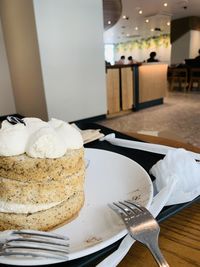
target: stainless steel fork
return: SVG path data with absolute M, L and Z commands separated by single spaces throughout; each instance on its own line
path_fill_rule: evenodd
M 68 260 L 67 254 L 70 252 L 68 251 L 69 245 L 69 238 L 59 235 L 47 232 L 38 231 L 32 230 L 9 230 L 7 231 L 0 232 L 0 256 L 10 256 L 33 257 L 39 257 L 52 258 L 60 260 Z
M 158 242 L 158 238 L 160 230 L 160 228 L 157 222 L 148 210 L 144 207 L 131 201 L 122 201 L 124 202 L 119 201 L 112 204 L 108 204 L 110 208 L 116 212 L 123 220 L 128 230 L 130 235 L 136 240 L 142 243 L 148 247 L 157 262 L 158 266 L 163 267 L 169 267 L 168 263 L 163 256 L 159 248 Z

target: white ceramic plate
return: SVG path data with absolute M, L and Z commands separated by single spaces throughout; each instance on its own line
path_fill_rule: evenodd
M 56 229 L 52 232 L 68 236 L 70 240 L 70 249 L 69 260 L 76 259 L 88 255 L 106 247 L 123 237 L 127 232 L 122 221 L 120 219 L 106 204 L 122 200 L 130 199 L 137 200 L 137 202 L 147 207 L 150 205 L 153 195 L 153 188 L 151 180 L 146 171 L 136 162 L 122 155 L 104 150 L 92 149 L 85 149 L 88 165 L 85 183 L 85 203 L 78 217 L 70 223 Z M 34 258 L 25 260 L 14 257 L 0 257 L 0 262 L 2 263 L 20 265 L 38 265 L 54 263 L 59 262 L 51 259 L 38 259 Z

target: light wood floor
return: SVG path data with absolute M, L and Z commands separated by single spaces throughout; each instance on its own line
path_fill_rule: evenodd
M 164 104 L 162 105 L 156 106 L 141 110 L 137 112 L 133 112 L 120 116 L 116 116 L 105 120 L 98 123 L 111 128 L 115 130 L 126 132 L 138 132 L 146 134 L 158 135 L 164 137 L 186 142 L 195 146 L 200 147 L 200 92 L 185 93 L 179 92 L 173 93 L 168 93 L 168 95 L 164 100 Z

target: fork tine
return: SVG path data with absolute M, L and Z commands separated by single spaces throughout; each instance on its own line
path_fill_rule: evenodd
M 69 252 L 68 247 L 63 247 L 61 248 L 56 246 L 48 245 L 48 246 L 44 244 L 39 244 L 34 246 L 29 243 L 22 242 L 18 243 L 13 242 L 11 243 L 6 243 L 3 247 L 3 248 L 8 249 L 27 249 L 40 250 L 56 252 L 67 253 Z
M 52 246 L 56 247 L 57 246 L 61 248 L 69 248 L 69 244 L 68 242 L 64 240 L 60 240 L 59 242 L 57 241 L 50 241 L 46 240 L 36 239 L 30 238 L 32 239 L 26 238 L 13 238 L 11 239 L 7 239 L 6 244 L 10 245 L 12 243 L 18 244 L 23 243 L 29 243 L 30 247 L 32 243 L 32 247 L 34 245 L 45 245 Z
M 3 251 L 0 255 L 7 256 L 23 256 L 39 257 L 52 258 L 62 260 L 68 260 L 68 257 L 66 252 L 56 251 L 54 251 L 46 249 L 47 250 L 41 249 L 35 249 L 35 250 L 32 248 L 16 247 L 18 248 L 13 247 L 12 248 L 8 248 Z
M 130 210 L 125 206 L 124 206 L 122 202 L 116 202 L 118 203 L 114 202 L 113 205 L 114 205 L 122 212 L 120 213 L 127 216 L 131 213 L 129 212 Z
M 135 207 L 139 209 L 137 210 L 140 210 L 142 212 L 148 213 L 148 216 L 154 218 L 152 214 L 149 212 L 149 210 L 139 204 L 129 200 L 126 200 L 128 201 L 124 201 Z
M 59 235 L 52 233 L 48 233 L 39 231 L 31 230 L 12 230 L 14 231 L 10 231 L 6 239 L 7 243 L 15 241 L 18 242 L 29 242 L 33 244 L 41 244 L 58 246 L 69 247 L 69 238 L 64 236 Z
M 141 210 L 135 205 L 133 205 L 131 201 L 127 200 L 123 202 L 119 202 L 128 208 L 132 213 L 131 212 L 132 217 L 133 215 L 137 215 L 140 214 Z M 129 213 L 130 215 L 130 212 Z
M 0 256 L 12 256 L 12 255 L 25 257 L 29 256 L 34 257 L 38 257 L 53 258 L 61 260 L 67 260 L 68 258 L 67 254 L 69 253 L 69 246 L 68 237 L 63 236 L 52 233 L 45 232 L 32 230 L 9 230 L 2 232 L 1 237 L 3 241 L 1 247 Z
M 124 202 L 118 201 L 120 202 L 115 203 L 117 202 L 113 202 L 114 210 L 115 212 L 116 210 L 116 212 L 121 214 L 121 216 L 130 216 L 130 215 L 132 216 L 136 214 L 134 210 L 128 205 Z
M 50 238 L 62 240 L 69 240 L 69 238 L 64 236 L 52 233 L 39 231 L 33 230 L 13 230 L 12 229 L 11 234 L 18 235 L 24 236 L 22 235 L 34 236 L 41 237 Z
M 125 202 L 129 204 L 130 204 L 135 207 L 139 210 L 144 212 L 148 210 L 147 209 L 139 204 L 134 202 L 130 200 L 126 200 Z
M 26 238 L 21 238 L 7 239 L 2 248 L 3 250 L 2 255 L 6 255 L 9 256 L 13 255 L 24 256 L 41 257 L 54 258 L 62 260 L 67 260 L 68 258 L 67 254 L 70 253 L 68 249 L 69 245 L 66 240 L 58 239 L 55 244 L 54 241 L 44 241 L 40 239 L 36 238 L 32 239 Z M 61 244 L 58 242 L 62 242 Z
M 124 211 L 120 208 L 119 209 L 118 205 L 115 204 L 117 203 L 112 203 L 114 204 L 108 204 L 109 207 L 118 214 L 123 215 L 125 215 Z

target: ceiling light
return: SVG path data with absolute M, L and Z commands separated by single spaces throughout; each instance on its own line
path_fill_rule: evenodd
M 166 2 L 162 5 L 165 7 L 169 6 L 168 5 L 168 3 Z
M 187 10 L 189 2 L 188 0 L 180 0 L 178 3 L 179 6 L 185 10 Z
M 138 13 L 141 14 L 144 12 L 141 10 L 140 9 Z
M 108 22 L 109 26 L 111 23 L 110 19 Z
M 135 30 L 138 30 L 138 27 L 135 27 Z
M 154 30 L 152 27 L 151 31 L 153 32 Z
M 149 23 L 149 19 L 146 19 L 145 22 L 148 23 Z
M 128 37 L 131 35 L 128 33 L 125 35 Z
M 128 17 L 125 15 L 124 16 L 123 14 L 122 19 L 128 20 L 130 18 Z
M 170 26 L 170 22 L 167 22 L 167 26 Z

